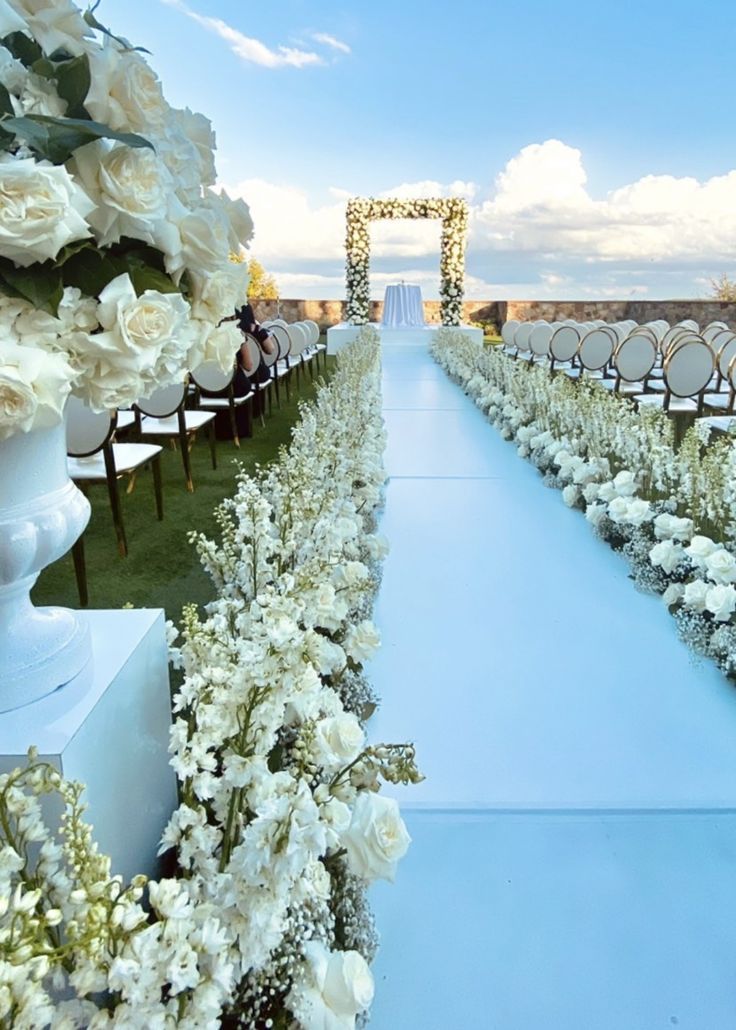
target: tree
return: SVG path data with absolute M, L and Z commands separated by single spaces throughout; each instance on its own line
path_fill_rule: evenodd
M 255 258 L 251 258 L 248 264 L 248 270 L 250 278 L 247 293 L 248 299 L 270 299 L 277 300 L 279 297 L 279 292 L 277 284 L 273 276 L 266 273 L 262 265 Z
M 710 280 L 711 294 L 713 298 L 721 301 L 736 302 L 736 280 L 730 280 L 726 273 L 722 273 L 719 277 Z

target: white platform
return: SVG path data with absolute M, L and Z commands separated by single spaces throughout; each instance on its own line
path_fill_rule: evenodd
M 87 612 L 92 637 L 93 657 L 91 665 L 66 686 L 25 707 L 0 715 L 0 771 L 6 772 L 23 763 L 29 746 L 36 745 L 41 756 L 56 766 L 66 778 L 86 784 L 87 814 L 101 851 L 111 855 L 113 872 L 128 878 L 137 873 L 156 874 L 159 838 L 177 801 L 175 776 L 168 762 L 168 744 L 171 710 L 164 614 L 162 610 L 119 610 Z
M 373 1030 L 635 1030 L 732 1030 L 736 1023 L 736 747 L 736 691 L 711 662 L 697 659 L 677 639 L 674 622 L 658 599 L 636 592 L 624 561 L 595 536 L 581 514 L 568 507 L 419 347 L 387 345 L 382 355 L 390 482 L 382 528 L 391 542 L 375 613 L 383 644 L 369 672 L 383 701 L 369 727 L 374 740 L 414 740 L 425 781 L 416 787 L 391 789 L 400 800 L 414 842 L 394 884 L 378 884 L 373 893 L 382 946 L 375 968 L 377 991 L 371 1023 Z
M 370 323 L 378 330 L 382 344 L 391 345 L 428 347 L 433 335 L 442 327 L 436 324 L 428 324 L 423 327 L 399 328 L 391 328 L 384 326 L 380 323 Z M 345 323 L 342 323 L 327 329 L 327 354 L 334 354 L 355 340 L 362 327 Z M 459 329 L 481 346 L 483 342 L 483 329 L 476 327 L 460 326 Z

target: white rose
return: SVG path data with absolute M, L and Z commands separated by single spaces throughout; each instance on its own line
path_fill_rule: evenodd
M 249 206 L 242 198 L 231 198 L 227 192 L 222 188 L 219 193 L 207 189 L 205 199 L 206 206 L 225 217 L 229 230 L 229 246 L 231 251 L 236 252 L 242 247 L 246 247 L 253 235 L 254 228 Z
M 683 594 L 683 601 L 686 606 L 696 611 L 702 612 L 705 609 L 707 592 L 710 589 L 709 584 L 699 579 L 697 579 L 688 583 L 685 587 Z
M 577 501 L 579 496 L 579 491 L 578 487 L 572 484 L 568 484 L 562 491 L 562 497 L 565 504 L 570 507 L 573 507 Z
M 363 542 L 370 557 L 374 560 L 382 560 L 389 554 L 389 544 L 387 538 L 380 534 L 373 534 L 365 537 Z
M 603 504 L 594 503 L 594 504 L 589 505 L 585 513 L 586 518 L 594 527 L 598 527 L 600 523 L 606 514 L 606 506 Z
M 661 568 L 668 573 L 672 573 L 684 556 L 684 551 L 682 547 L 670 540 L 663 540 L 652 547 L 649 553 L 649 557 L 652 564 Z
M 249 276 L 246 263 L 230 263 L 209 275 L 194 270 L 191 275 L 192 297 L 192 316 L 217 324 L 223 319 L 233 314 L 234 310 L 242 305 L 246 299 Z
M 50 54 L 58 50 L 65 50 L 76 56 L 82 54 L 85 49 L 84 39 L 93 35 L 91 27 L 87 25 L 80 11 L 71 0 L 13 0 L 12 6 L 25 18 L 30 35 L 38 42 L 45 53 Z
M 216 171 L 213 151 L 216 149 L 216 138 L 210 120 L 202 114 L 193 112 L 188 108 L 173 110 L 173 117 L 177 125 L 183 133 L 196 149 L 199 157 L 199 177 L 202 184 L 206 186 L 212 185 L 216 180 Z
M 348 805 L 334 797 L 320 807 L 320 817 L 327 827 L 327 845 L 330 850 L 334 850 L 340 847 L 342 836 L 349 826 L 351 818 L 351 813 Z
M 383 797 L 367 790 L 359 794 L 354 806 L 350 826 L 343 835 L 342 842 L 346 849 L 349 868 L 353 874 L 367 881 L 371 881 L 380 878 L 393 882 L 398 861 L 405 855 L 411 840 L 399 812 L 398 804 L 394 799 Z
M 243 339 L 242 334 L 235 323 L 224 323 L 219 326 L 209 327 L 205 335 L 203 355 L 201 360 L 211 360 L 216 361 L 223 372 L 228 372 L 233 366 L 237 352 L 241 346 Z M 188 361 L 190 369 L 197 367 L 193 360 Z
M 315 727 L 315 741 L 322 759 L 331 766 L 337 765 L 346 766 L 355 760 L 362 751 L 365 741 L 365 733 L 356 716 L 351 713 L 346 713 L 320 720 Z
M 651 506 L 649 502 L 642 499 L 628 500 L 628 507 L 625 518 L 626 523 L 635 526 L 640 526 L 651 518 Z
M 117 130 L 125 130 L 143 133 L 161 129 L 169 116 L 170 109 L 163 96 L 161 85 L 156 75 L 141 55 L 130 51 L 122 51 L 117 44 L 106 39 L 100 50 L 89 49 L 91 86 L 84 104 L 92 118 Z
M 25 80 L 20 95 L 20 113 L 24 115 L 37 115 L 55 117 L 63 116 L 67 109 L 67 102 L 61 99 L 56 92 L 50 80 L 46 77 L 30 73 Z
M 229 225 L 223 213 L 210 208 L 200 207 L 194 211 L 186 212 L 177 219 L 176 226 L 179 236 L 179 250 L 166 249 L 166 266 L 168 273 L 177 278 L 186 267 L 196 272 L 212 273 L 226 266 L 230 252 L 229 237 Z
M 380 645 L 380 635 L 372 622 L 368 620 L 364 620 L 356 625 L 350 627 L 344 642 L 345 651 L 355 662 L 362 663 L 370 659 Z
M 169 173 L 155 152 L 146 148 L 133 148 L 120 144 L 114 145 L 104 139 L 83 147 L 75 152 L 71 168 L 96 206 L 88 219 L 95 232 L 98 243 L 103 247 L 118 242 L 123 235 L 150 243 L 154 243 L 156 223 L 167 220 L 169 200 L 174 186 Z
M 6 87 L 11 95 L 20 96 L 26 80 L 31 73 L 16 59 L 12 55 L 4 46 L 0 46 L 0 83 Z M 0 38 L 4 38 L 8 33 L 2 30 L 4 4 L 6 0 L 0 0 Z
M 583 489 L 583 496 L 587 504 L 591 504 L 597 501 L 599 496 L 599 485 L 591 482 L 585 485 Z
M 696 564 L 701 564 L 707 558 L 717 549 L 717 545 L 709 538 L 701 535 L 697 535 L 692 538 L 690 545 L 686 548 L 686 552 Z
M 724 584 L 732 583 L 736 581 L 736 560 L 730 552 L 723 548 L 719 548 L 707 556 L 704 561 L 706 571 L 708 576 L 717 583 Z
M 330 952 L 321 942 L 311 941 L 304 946 L 303 953 L 306 961 L 302 976 L 296 979 L 286 1000 L 287 1004 L 303 1030 L 353 1030 L 356 1016 L 370 1006 L 374 995 L 374 981 L 368 965 L 358 952 Z
M 614 477 L 613 484 L 616 493 L 620 496 L 632 496 L 636 491 L 636 477 L 631 471 L 623 470 Z
M 677 603 L 683 599 L 684 591 L 684 586 L 678 583 L 676 584 L 670 584 L 664 592 L 662 596 L 662 599 L 665 605 L 669 607 Z
M 20 431 L 26 432 L 35 428 L 47 428 L 61 421 L 64 404 L 69 393 L 74 375 L 65 355 L 51 353 L 31 347 L 20 346 L 9 341 L 0 342 L 0 441 Z
M 736 608 L 736 588 L 729 584 L 727 585 L 718 585 L 710 587 L 707 592 L 705 599 L 705 607 L 714 617 L 716 621 L 728 621 Z
M 0 255 L 10 259 L 22 268 L 56 257 L 61 249 L 70 242 L 86 238 L 91 235 L 85 219 L 93 208 L 92 202 L 74 182 L 65 167 L 39 163 L 31 158 L 17 160 L 12 158 L 0 161 Z
M 612 501 L 617 495 L 613 483 L 609 482 L 600 485 L 598 495 L 600 500 L 607 503 Z
M 655 535 L 659 540 L 669 539 L 673 539 L 681 541 L 689 540 L 692 534 L 693 525 L 691 520 L 687 518 L 680 518 L 663 512 L 654 519 L 654 529 Z
M 615 496 L 608 506 L 608 513 L 610 518 L 617 523 L 625 521 L 629 510 L 629 502 L 625 497 Z

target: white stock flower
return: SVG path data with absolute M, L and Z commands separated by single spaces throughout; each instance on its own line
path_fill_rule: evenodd
M 705 609 L 707 593 L 711 586 L 699 578 L 686 584 L 682 597 L 684 605 L 696 611 L 701 612 Z
M 711 586 L 708 590 L 705 597 L 705 607 L 714 617 L 716 621 L 728 621 L 736 608 L 736 589 L 732 584 Z
M 37 162 L 31 158 L 21 159 L 7 158 L 0 161 L 0 255 L 10 259 L 18 266 L 24 267 L 56 257 L 67 243 L 91 236 L 85 217 L 93 210 L 93 203 L 75 183 L 65 168 Z
M 356 1016 L 370 1007 L 374 994 L 374 981 L 368 965 L 358 951 L 330 952 L 321 942 L 311 941 L 304 946 L 305 969 L 287 997 L 287 1003 L 303 1030 L 353 1030 Z
M 706 573 L 710 579 L 719 584 L 728 584 L 736 582 L 736 559 L 729 551 L 724 548 L 718 548 L 704 558 L 704 562 Z
M 364 620 L 350 628 L 343 645 L 348 655 L 356 662 L 363 663 L 371 658 L 380 645 L 380 636 L 374 624 L 369 620 Z
M 364 791 L 359 794 L 354 806 L 350 826 L 343 835 L 342 842 L 347 851 L 348 865 L 352 873 L 368 882 L 379 878 L 393 881 L 398 861 L 405 855 L 411 840 L 401 817 L 397 801 L 368 791 Z
M 74 373 L 64 355 L 48 353 L 38 349 L 0 341 L 0 440 L 5 439 L 19 431 L 26 432 L 36 428 L 49 428 L 61 420 L 64 405 L 69 394 Z

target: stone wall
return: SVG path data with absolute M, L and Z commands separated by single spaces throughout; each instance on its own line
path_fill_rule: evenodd
M 463 322 L 487 322 L 499 327 L 508 319 L 527 321 L 542 319 L 553 321 L 568 318 L 584 321 L 600 319 L 610 322 L 631 318 L 640 323 L 663 318 L 672 324 L 687 318 L 695 319 L 702 327 L 715 319 L 736 325 L 736 303 L 722 302 L 714 300 L 655 300 L 526 301 L 481 301 L 465 301 L 463 308 Z M 324 329 L 344 321 L 344 302 L 333 300 L 308 300 L 285 299 L 278 301 L 252 301 L 256 315 L 261 321 L 279 316 L 290 322 L 312 319 Z M 431 324 L 440 324 L 440 302 L 425 300 L 424 305 L 426 321 Z M 384 303 L 375 300 L 371 304 L 370 321 L 380 322 Z

